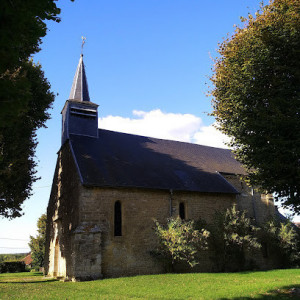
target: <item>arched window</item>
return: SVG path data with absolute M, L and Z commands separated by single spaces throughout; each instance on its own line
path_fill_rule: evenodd
M 180 202 L 179 205 L 179 215 L 182 220 L 186 219 L 185 218 L 185 204 L 182 202 Z
M 122 236 L 122 218 L 121 205 L 120 201 L 116 201 L 115 203 L 114 210 L 114 236 Z

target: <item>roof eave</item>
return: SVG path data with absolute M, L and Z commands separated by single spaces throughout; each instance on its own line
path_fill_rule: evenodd
M 82 182 L 83 187 L 94 188 L 96 187 L 101 188 L 107 188 L 126 189 L 130 189 L 134 188 L 138 189 L 155 190 L 167 191 L 171 190 L 179 192 L 190 192 L 199 193 L 218 194 L 230 194 L 235 195 L 240 194 L 232 185 L 233 189 L 232 192 L 216 191 L 201 190 L 191 189 L 181 189 L 175 188 L 169 187 L 171 188 L 153 187 L 137 186 L 132 185 L 128 186 L 116 185 L 112 185 L 106 184 L 108 185 L 102 184 L 103 185 L 92 183 Z

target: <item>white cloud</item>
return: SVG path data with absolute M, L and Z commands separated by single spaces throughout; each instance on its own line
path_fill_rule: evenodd
M 210 146 L 223 148 L 227 148 L 229 147 L 224 144 L 229 141 L 229 137 L 225 135 L 215 128 L 215 122 L 214 124 L 207 126 L 205 126 L 201 127 L 199 131 L 195 133 L 194 138 L 194 143 Z
M 229 139 L 217 130 L 213 125 L 204 126 L 201 118 L 191 114 L 186 114 L 164 113 L 159 108 L 148 112 L 135 110 L 132 112 L 133 116 L 132 118 L 125 118 L 118 116 L 114 116 L 110 115 L 99 119 L 99 128 L 128 133 L 158 138 L 189 142 L 205 145 L 217 147 L 227 148 L 223 142 Z

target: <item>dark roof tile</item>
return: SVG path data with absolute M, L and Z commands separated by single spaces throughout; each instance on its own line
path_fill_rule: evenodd
M 99 129 L 99 139 L 85 136 L 75 135 L 70 135 L 70 141 L 75 157 L 84 185 L 106 187 L 133 187 L 157 189 L 169 189 L 187 191 L 211 192 L 220 193 L 237 193 L 236 189 L 222 177 L 219 173 L 245 174 L 245 170 L 241 166 L 234 158 L 230 150 L 204 146 L 176 141 L 166 140 L 122 133 Z

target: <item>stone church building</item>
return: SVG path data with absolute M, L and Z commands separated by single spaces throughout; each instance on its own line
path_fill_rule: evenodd
M 230 150 L 154 138 L 98 129 L 98 105 L 90 101 L 84 63 L 81 55 L 74 79 L 70 95 L 62 111 L 62 143 L 58 156 L 47 213 L 47 228 L 45 270 L 48 275 L 74 280 L 81 279 L 92 279 L 164 272 L 163 267 L 149 252 L 157 246 L 153 218 L 164 224 L 169 217 L 179 216 L 184 219 L 196 219 L 203 218 L 210 222 L 215 210 L 224 210 L 236 203 L 239 209 L 246 209 L 250 216 L 261 222 L 268 216 L 274 214 L 274 205 L 270 196 L 258 194 L 239 180 L 239 175 L 245 174 L 245 170 L 234 158 Z M 210 271 L 209 258 L 203 262 L 202 270 Z

